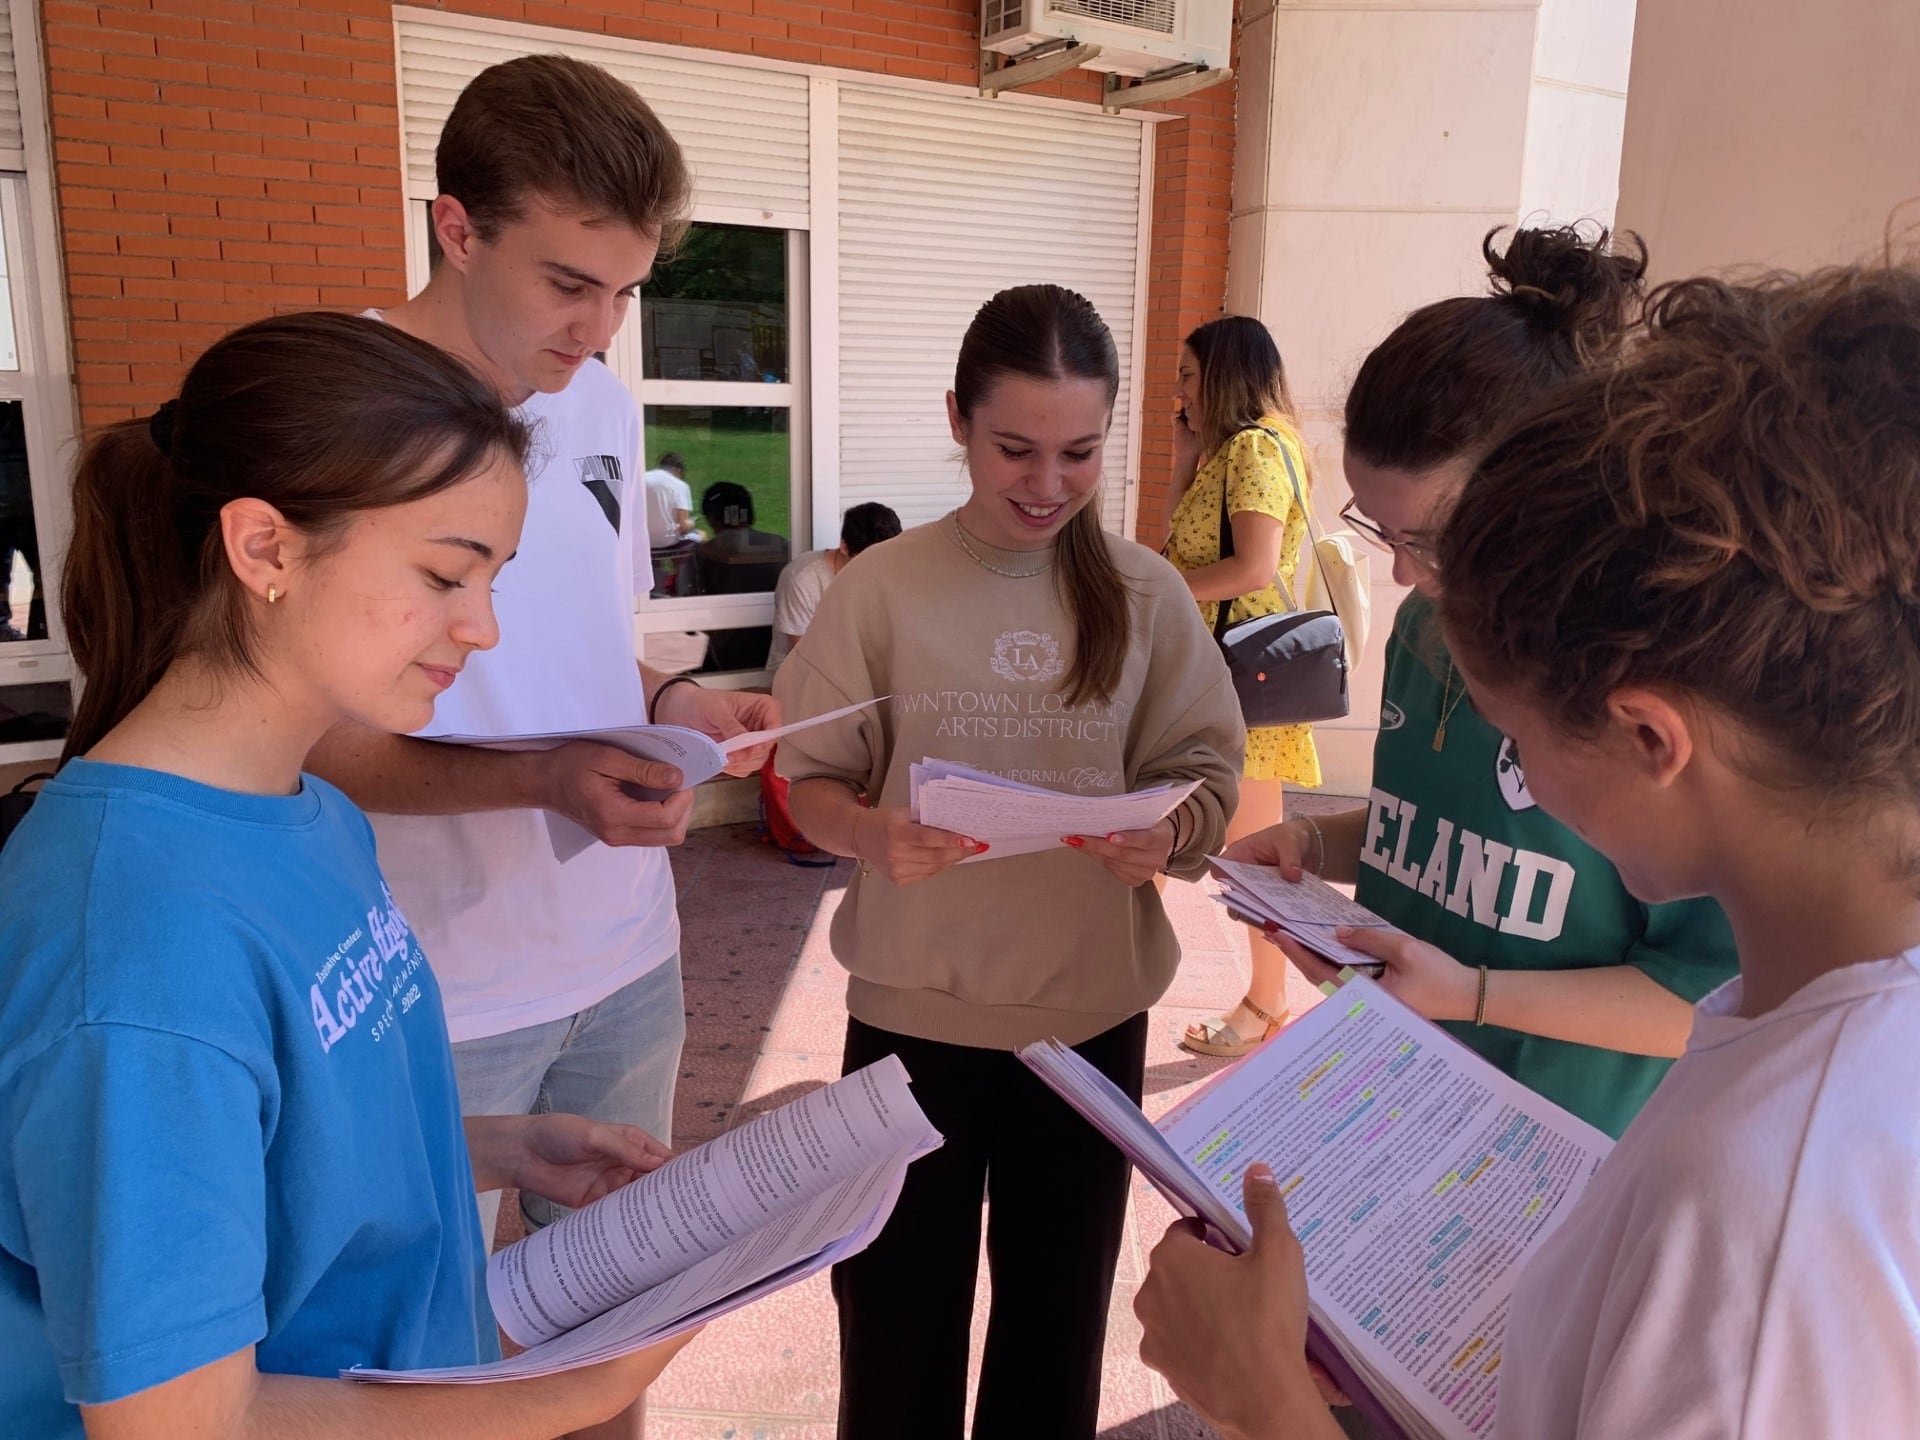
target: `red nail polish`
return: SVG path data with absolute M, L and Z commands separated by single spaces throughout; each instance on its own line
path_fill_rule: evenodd
M 975 854 L 984 854 L 988 852 L 990 847 L 987 843 L 982 842 L 977 845 Z
M 1084 842 L 1079 836 L 1068 836 L 1063 838 L 1062 843 L 1074 848 L 1083 848 Z

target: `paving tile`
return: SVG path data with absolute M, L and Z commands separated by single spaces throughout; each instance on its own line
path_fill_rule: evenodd
M 731 1413 L 711 1414 L 649 1409 L 645 1432 L 646 1440 L 835 1440 L 835 1424 L 800 1421 L 779 1417 Z
M 785 990 L 762 1044 L 767 1052 L 810 1053 L 831 1052 L 837 1054 L 842 1050 L 847 1024 L 845 973 L 834 966 L 831 974 L 796 974 Z M 822 966 L 801 968 L 824 972 Z
M 649 1412 L 693 1412 L 701 1415 L 782 1417 L 787 1423 L 833 1422 L 837 1405 L 837 1323 L 827 1275 L 820 1274 L 712 1323 L 668 1368 L 649 1391 Z M 650 1414 L 648 1440 L 658 1440 Z

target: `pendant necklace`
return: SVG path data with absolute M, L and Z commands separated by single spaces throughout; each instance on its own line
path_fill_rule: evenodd
M 1443 750 L 1451 717 L 1468 692 L 1463 681 L 1459 694 L 1453 695 L 1454 668 L 1450 660 L 1443 688 L 1441 714 L 1433 736 L 1432 749 L 1436 753 Z
M 992 573 L 1008 578 L 1031 578 L 1043 573 L 1052 567 L 1054 560 L 1050 552 L 1045 563 L 1035 569 L 1022 571 L 1013 571 L 994 565 L 977 553 L 969 543 L 967 533 L 960 520 L 958 510 L 950 514 L 955 539 L 959 546 L 974 562 Z

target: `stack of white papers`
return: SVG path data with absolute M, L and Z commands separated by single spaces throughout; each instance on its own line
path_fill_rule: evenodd
M 914 1099 L 899 1057 L 891 1056 L 679 1155 L 623 1188 L 490 1257 L 486 1282 L 494 1317 L 523 1353 L 492 1363 L 404 1372 L 368 1369 L 343 1372 L 358 1381 L 394 1383 L 488 1383 L 557 1373 L 621 1356 L 701 1325 L 856 1254 L 884 1228 L 912 1162 L 943 1142 Z
M 1058 848 L 1066 835 L 1101 836 L 1151 828 L 1181 804 L 1201 783 L 1166 784 L 1120 795 L 1086 795 L 1067 793 L 1024 784 L 953 762 L 929 758 L 910 768 L 912 814 L 919 823 L 956 833 L 990 845 L 989 853 L 961 863 L 1030 854 Z
M 1391 929 L 1391 924 L 1326 882 L 1304 870 L 1300 882 L 1287 882 L 1276 867 L 1258 866 L 1211 857 L 1208 864 L 1226 888 L 1214 898 L 1234 912 L 1257 921 L 1274 923 L 1281 931 L 1337 966 L 1348 966 L 1377 978 L 1385 970 L 1382 961 L 1342 943 L 1334 937 L 1337 927 Z

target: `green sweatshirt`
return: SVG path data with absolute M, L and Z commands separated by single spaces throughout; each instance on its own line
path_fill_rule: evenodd
M 1401 605 L 1388 646 L 1382 717 L 1356 893 L 1358 900 L 1399 927 L 1470 965 L 1535 970 L 1632 966 L 1691 1003 L 1738 973 L 1731 929 L 1719 907 L 1707 899 L 1652 906 L 1633 898 L 1608 860 L 1535 805 L 1510 744 L 1474 711 L 1444 649 L 1431 603 L 1414 594 Z M 1496 1027 L 1449 1023 L 1445 1028 L 1519 1081 L 1617 1138 L 1663 1077 L 1671 1061 L 1588 1047 Z

